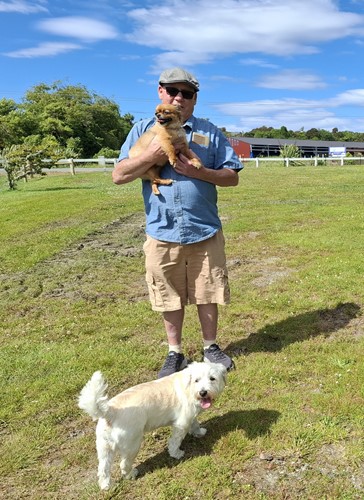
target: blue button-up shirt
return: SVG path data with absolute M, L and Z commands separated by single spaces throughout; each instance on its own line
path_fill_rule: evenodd
M 146 233 L 153 238 L 163 241 L 185 244 L 195 243 L 212 237 L 221 227 L 221 222 L 218 215 L 216 186 L 208 182 L 178 174 L 168 162 L 159 175 L 163 178 L 169 178 L 175 181 L 169 186 L 158 185 L 161 195 L 153 195 L 150 181 L 143 180 L 143 194 L 146 217 Z M 192 116 L 184 125 L 190 147 L 198 156 L 206 168 L 215 169 L 228 168 L 238 171 L 243 168 L 231 145 L 219 129 L 209 121 Z M 149 128 L 155 124 L 155 119 L 146 119 L 138 122 L 134 125 L 120 151 L 119 160 L 127 158 L 129 150 L 139 137 Z M 206 145 L 197 144 L 191 140 L 193 132 L 206 137 Z

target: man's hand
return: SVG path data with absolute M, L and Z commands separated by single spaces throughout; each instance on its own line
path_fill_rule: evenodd
M 180 174 L 214 184 L 221 187 L 235 186 L 238 185 L 239 181 L 238 173 L 234 170 L 229 168 L 211 169 L 204 166 L 198 169 L 192 164 L 190 160 L 181 153 L 177 157 L 177 163 L 175 170 Z M 196 158 L 199 157 L 191 151 L 192 155 Z
M 145 151 L 145 156 L 149 159 L 153 160 L 155 163 L 159 163 L 163 161 L 167 164 L 168 158 L 160 144 L 160 142 L 157 136 L 155 136 L 148 146 Z
M 181 153 L 180 153 L 177 158 L 177 164 L 175 168 L 176 172 L 183 175 L 194 178 L 201 178 L 201 170 L 205 168 L 201 166 L 201 169 L 197 169 L 188 158 Z M 192 156 L 199 159 L 197 155 L 193 152 L 190 150 Z

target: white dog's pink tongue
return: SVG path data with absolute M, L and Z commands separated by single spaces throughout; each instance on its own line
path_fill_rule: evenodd
M 202 408 L 205 409 L 210 408 L 212 404 L 212 402 L 210 398 L 203 398 L 202 400 L 201 398 L 201 403 L 200 403 Z

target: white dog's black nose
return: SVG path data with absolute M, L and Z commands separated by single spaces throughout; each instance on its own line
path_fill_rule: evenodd
M 207 390 L 203 389 L 199 391 L 199 395 L 203 398 L 205 398 L 206 397 L 208 393 Z

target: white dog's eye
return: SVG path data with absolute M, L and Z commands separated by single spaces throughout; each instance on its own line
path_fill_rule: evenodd
M 198 383 L 200 380 L 200 378 L 196 378 L 198 379 L 195 379 L 195 383 Z
M 211 376 L 210 379 L 210 381 L 215 381 L 216 380 L 215 377 Z

